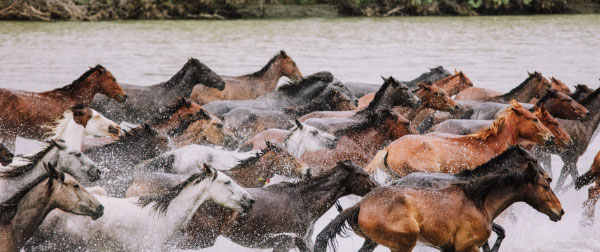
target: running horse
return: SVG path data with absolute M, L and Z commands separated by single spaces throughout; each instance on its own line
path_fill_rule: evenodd
M 507 103 L 513 99 L 525 103 L 535 102 L 534 98 L 539 99 L 546 93 L 546 90 L 551 88 L 550 82 L 538 72 L 528 73 L 529 75 L 522 83 L 504 95 L 500 95 L 498 92 L 486 89 L 473 87 L 472 88 L 468 88 L 456 95 L 455 100 L 485 101 L 503 103 Z
M 501 155 L 472 170 L 464 170 L 457 175 L 461 180 L 439 188 L 408 185 L 396 185 L 377 188 L 364 196 L 360 202 L 342 212 L 325 227 L 317 237 L 314 252 L 326 251 L 328 243 L 334 247 L 336 235 L 345 232 L 347 225 L 358 234 L 371 242 L 363 251 L 369 251 L 379 244 L 389 248 L 393 252 L 412 252 L 418 241 L 442 251 L 478 252 L 480 247 L 487 241 L 491 233 L 493 220 L 513 203 L 524 202 L 540 212 L 548 216 L 550 220 L 556 222 L 565 214 L 560 202 L 550 187 L 551 179 L 531 155 L 529 161 L 510 165 L 498 165 Z
M 274 91 L 277 86 L 278 80 L 283 76 L 290 78 L 292 80 L 300 80 L 302 76 L 301 72 L 292 58 L 288 56 L 286 52 L 282 50 L 272 58 L 269 61 L 262 69 L 254 73 L 236 77 L 226 76 L 221 76 L 225 82 L 225 89 L 221 90 L 208 86 L 199 85 L 195 86 L 191 94 L 191 99 L 198 104 L 203 105 L 209 102 L 219 100 L 246 100 L 253 99 L 270 92 Z
M 588 199 L 584 202 L 583 207 L 582 220 L 581 218 L 580 224 L 583 226 L 588 226 L 593 225 L 594 221 L 595 211 L 595 206 L 597 202 L 600 197 L 600 152 L 598 152 L 595 157 L 593 162 L 591 166 L 587 172 L 577 178 L 575 182 L 575 189 L 578 190 L 587 185 L 593 182 L 595 182 L 594 186 L 590 187 L 588 190 Z
M 124 121 L 137 124 L 142 123 L 160 113 L 175 99 L 179 97 L 189 98 L 193 88 L 197 85 L 206 85 L 221 90 L 225 89 L 225 83 L 221 77 L 204 64 L 197 59 L 191 57 L 178 72 L 165 82 L 148 86 L 141 86 L 124 84 L 123 86 L 127 92 L 129 99 L 124 103 L 119 104 L 100 97 L 95 98 L 89 106 L 113 120 L 120 122 Z
M 124 102 L 128 98 L 124 91 L 110 71 L 106 70 L 103 66 L 98 65 L 95 67 L 91 68 L 69 85 L 49 91 L 39 93 L 19 90 L 7 89 L 0 89 L 0 140 L 9 150 L 14 150 L 14 143 L 17 136 L 34 139 L 41 140 L 49 130 L 43 126 L 53 122 L 60 118 L 64 111 L 78 104 L 86 106 L 90 104 L 95 95 L 99 93 L 104 95 L 119 102 Z
M 523 140 L 542 145 L 548 145 L 552 143 L 554 138 L 550 130 L 541 123 L 532 113 L 525 109 L 516 101 L 512 101 L 510 107 L 506 108 L 500 116 L 494 121 L 493 125 L 475 134 L 464 136 L 447 134 L 407 135 L 393 142 L 378 153 L 365 170 L 380 179 L 385 180 L 395 177 L 402 177 L 414 172 L 429 172 L 456 173 L 466 169 L 473 169 L 482 164 L 506 150 L 509 144 L 515 144 Z

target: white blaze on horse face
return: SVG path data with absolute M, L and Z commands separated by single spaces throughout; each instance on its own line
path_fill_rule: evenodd
M 247 212 L 251 209 L 254 199 L 248 192 L 241 187 L 232 179 L 223 173 L 215 170 L 212 172 L 217 172 L 217 176 L 210 186 L 209 191 L 209 198 L 221 205 L 227 208 L 233 209 L 242 212 Z M 207 178 L 207 180 L 212 180 L 212 176 L 211 178 Z
M 337 139 L 333 135 L 306 124 L 301 124 L 304 126 L 301 128 L 295 126 L 290 130 L 290 134 L 284 143 L 286 149 L 293 155 L 298 158 L 300 158 L 304 152 L 311 151 L 315 151 L 335 148 Z
M 100 113 L 92 109 L 92 116 L 88 122 L 85 128 L 85 136 L 109 136 L 111 137 L 120 135 L 120 126 L 116 123 L 100 114 Z

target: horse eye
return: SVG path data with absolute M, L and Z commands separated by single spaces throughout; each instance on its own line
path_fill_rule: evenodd
M 80 188 L 79 184 L 76 184 L 75 183 L 74 188 L 79 189 Z
M 534 123 L 535 122 L 538 122 L 538 119 L 537 118 L 533 118 Z
M 318 131 L 313 131 L 311 132 L 313 135 L 317 135 L 318 133 Z
M 224 184 L 228 185 L 231 184 L 231 181 L 226 181 Z
M 82 155 L 83 154 L 79 152 L 74 155 L 77 157 L 81 157 Z

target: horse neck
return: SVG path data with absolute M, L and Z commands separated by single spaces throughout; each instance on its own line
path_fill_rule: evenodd
M 260 158 L 250 164 L 245 165 L 234 169 L 226 170 L 221 171 L 228 176 L 232 178 L 242 186 L 245 187 L 259 187 L 263 185 L 265 181 L 261 181 L 258 179 L 265 179 L 270 178 L 275 174 L 270 169 L 266 169 L 268 167 Z
M 57 130 L 52 138 L 56 140 L 61 139 L 65 140 L 65 145 L 77 150 L 81 150 L 81 147 L 84 135 L 85 128 L 81 125 L 75 122 L 74 120 L 70 119 L 63 124 L 59 125 Z
M 257 75 L 249 74 L 251 75 L 246 75 L 248 79 L 253 79 L 257 81 L 251 83 L 260 84 L 264 84 L 261 86 L 256 86 L 253 88 L 260 88 L 264 92 L 270 92 L 275 89 L 280 78 L 283 76 L 281 64 L 281 59 L 277 59 L 271 63 L 267 70 Z
M 394 96 L 395 95 L 393 91 L 394 91 L 390 84 L 389 86 L 384 92 L 381 98 L 379 99 L 373 99 L 372 104 L 370 104 L 364 109 L 369 109 L 374 112 L 385 109 L 390 109 L 394 106 L 393 102 Z
M 534 96 L 535 98 L 536 86 L 537 85 L 531 84 L 531 80 L 521 87 L 518 87 L 512 90 L 508 93 L 499 97 L 503 98 L 505 101 L 509 101 L 514 99 L 518 101 L 519 102 L 529 102 Z
M 29 191 L 21 200 L 17 208 L 17 212 L 11 221 L 11 225 L 13 230 L 13 239 L 16 243 L 17 247 L 22 247 L 27 241 L 36 231 L 50 211 L 51 211 L 57 207 L 50 201 L 51 193 L 47 192 L 48 188 L 47 187 L 48 180 L 44 180 Z
M 354 132 L 350 132 L 344 135 L 353 141 L 366 151 L 371 152 L 378 150 L 383 143 L 387 140 L 396 140 L 394 139 L 390 139 L 390 134 L 386 133 L 388 129 L 385 124 L 378 124 L 372 127 L 364 128 Z M 364 140 L 368 139 L 368 141 Z
M 186 226 L 186 225 L 191 219 L 193 215 L 202 204 L 202 203 L 208 199 L 208 191 L 211 184 L 210 177 L 200 182 L 203 185 L 189 186 L 181 191 L 178 196 L 171 201 L 165 213 L 161 215 L 162 217 L 162 225 L 159 227 L 161 232 L 168 234 L 176 234 Z M 201 189 L 193 189 L 199 187 Z
M 497 154 L 504 152 L 508 148 L 509 144 L 516 145 L 515 140 L 518 142 L 519 139 L 515 132 L 510 131 L 516 129 L 515 125 L 508 126 L 508 120 L 498 134 L 494 135 L 491 135 L 485 140 L 479 142 L 484 145 L 489 149 L 493 150 Z
M 284 143 L 284 147 L 285 147 L 287 151 L 297 158 L 300 158 L 307 150 L 303 143 L 302 142 L 302 136 L 298 135 L 293 135 L 287 138 Z
M 336 171 L 334 174 L 317 177 L 301 183 L 304 183 L 299 190 L 303 202 L 308 212 L 312 215 L 312 220 L 320 217 L 332 207 L 339 198 L 350 194 L 349 189 L 343 181 L 347 177 L 343 174 L 339 174 Z
M 503 186 L 497 186 L 491 189 L 487 195 L 486 195 L 482 205 L 484 210 L 488 217 L 490 222 L 515 202 L 523 201 L 523 188 L 512 185 L 507 186 L 505 185 Z
M 4 178 L 3 183 L 0 183 L 4 188 L 1 194 L 6 196 L 6 198 L 0 199 L 0 203 L 1 202 L 8 198 L 28 184 L 42 176 L 48 173 L 43 166 L 44 163 L 55 163 L 57 160 L 57 151 L 55 147 L 54 149 L 49 151 L 42 159 L 38 161 L 34 168 L 32 168 L 29 172 L 17 177 L 11 178 Z
M 590 98 L 588 101 L 586 97 L 586 103 L 581 105 L 586 107 L 592 116 L 585 122 L 582 123 L 586 126 L 586 131 L 587 135 L 591 137 L 597 128 L 600 122 L 600 94 L 599 94 L 595 92 L 590 94 L 591 95 L 595 95 L 593 98 L 588 96 Z
M 72 86 L 70 89 L 60 90 L 54 90 L 49 92 L 55 92 L 60 94 L 64 97 L 70 97 L 74 104 L 81 104 L 86 106 L 90 104 L 95 95 L 99 92 L 99 87 L 97 82 L 93 80 L 90 80 L 91 76 L 77 84 Z

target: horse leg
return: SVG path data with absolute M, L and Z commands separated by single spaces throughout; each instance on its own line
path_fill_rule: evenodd
M 483 252 L 498 252 L 500 246 L 502 242 L 505 237 L 505 231 L 501 225 L 494 223 L 492 223 L 492 231 L 496 233 L 497 235 L 496 241 L 494 244 L 494 246 L 490 249 L 488 241 L 486 241 L 482 247 Z
M 362 246 L 359 250 L 358 252 L 372 252 L 378 245 L 378 244 L 368 238 L 365 238 L 365 240 Z
M 542 150 L 538 148 L 536 148 L 535 152 L 535 156 L 536 156 L 538 160 L 540 160 L 544 169 L 548 174 L 551 178 L 552 176 L 551 156 L 549 153 Z
M 597 202 L 600 197 L 600 187 L 592 186 L 594 187 L 589 188 L 588 193 L 588 198 L 583 204 L 584 210 L 583 208 L 582 218 L 580 222 L 581 227 L 582 226 L 589 226 L 593 225 L 594 221 L 595 210 L 595 206 Z
M 267 241 L 265 243 L 269 244 L 273 244 L 273 252 L 288 252 L 294 245 L 302 252 L 309 252 L 311 251 L 308 246 L 302 238 L 294 235 L 283 234 L 272 237 Z
M 569 173 L 571 175 L 572 179 L 571 183 L 564 189 L 570 188 L 575 186 L 575 182 L 579 176 L 577 168 L 577 164 L 578 158 L 574 158 L 573 162 L 570 164 L 570 168 Z
M 571 158 L 566 156 L 567 155 L 561 155 L 561 159 L 563 160 L 564 164 L 564 165 L 559 176 L 554 190 L 558 192 L 559 191 L 561 190 L 568 174 L 570 167 L 571 163 Z

